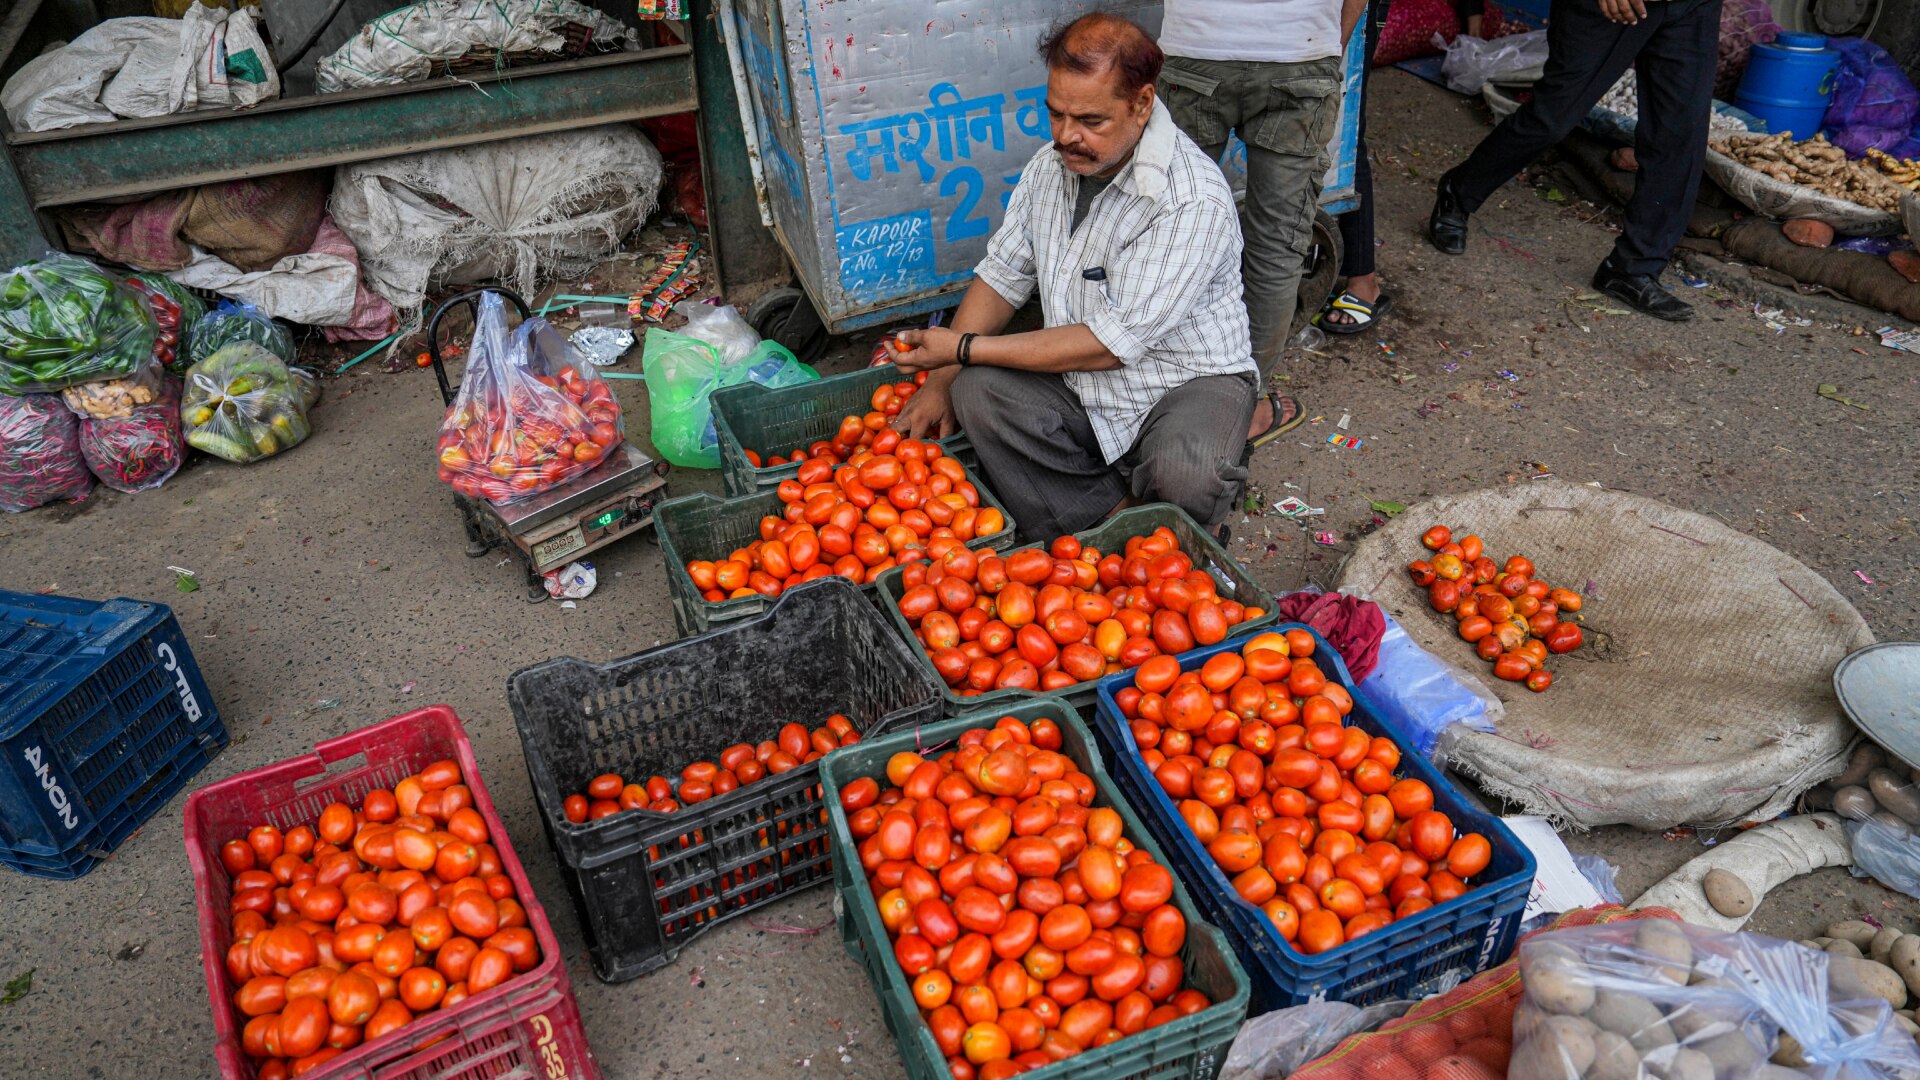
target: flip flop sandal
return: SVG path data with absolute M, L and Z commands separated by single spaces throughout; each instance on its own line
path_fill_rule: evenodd
M 1294 398 L 1274 392 L 1269 392 L 1264 396 L 1272 405 L 1274 419 L 1267 429 L 1247 441 L 1241 460 L 1241 466 L 1246 466 L 1255 450 L 1275 440 L 1282 434 L 1302 424 L 1305 419 L 1304 410 Z
M 1383 291 L 1371 305 L 1347 292 L 1328 302 L 1327 306 L 1313 318 L 1313 323 L 1326 333 L 1345 335 L 1357 334 L 1365 330 L 1378 319 L 1391 312 L 1393 305 L 1393 296 Z M 1325 316 L 1334 311 L 1344 311 L 1352 322 L 1330 322 Z

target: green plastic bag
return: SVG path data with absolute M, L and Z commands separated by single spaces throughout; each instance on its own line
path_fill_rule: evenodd
M 775 389 L 821 378 L 815 369 L 797 360 L 787 349 L 771 341 L 763 341 L 738 363 L 726 364 L 717 348 L 703 341 L 657 328 L 650 328 L 644 341 L 643 362 L 651 414 L 651 436 L 657 450 L 673 465 L 685 468 L 718 469 L 720 462 L 717 435 L 711 412 L 710 395 L 721 387 L 752 381 Z

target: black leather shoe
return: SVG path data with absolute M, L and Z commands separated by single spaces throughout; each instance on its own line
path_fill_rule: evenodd
M 1591 281 L 1595 289 L 1646 315 L 1673 322 L 1691 321 L 1695 313 L 1691 306 L 1665 289 L 1653 275 L 1627 273 L 1614 268 L 1611 264 L 1603 262 Z
M 1450 180 L 1443 176 L 1437 187 L 1435 203 L 1429 220 L 1429 237 L 1432 244 L 1443 253 L 1454 255 L 1464 254 L 1468 233 L 1468 213 L 1462 206 Z

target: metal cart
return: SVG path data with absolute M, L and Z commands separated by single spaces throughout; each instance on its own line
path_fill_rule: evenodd
M 719 0 L 761 222 L 771 229 L 791 262 L 798 287 L 772 291 L 747 311 L 756 329 L 808 360 L 824 346 L 826 337 L 942 309 L 956 304 L 1000 219 L 1022 167 L 1050 136 L 1044 101 L 1046 72 L 1034 44 L 1063 9 L 1055 0 L 1009 0 L 973 11 L 909 0 L 867 0 L 858 4 L 809 3 L 805 0 Z M 1317 310 L 1337 279 L 1340 245 L 1330 214 L 1352 207 L 1364 42 L 1356 31 L 1345 54 L 1345 91 L 1315 237 L 1317 249 L 1301 292 L 1306 310 Z M 1158 33 L 1162 6 L 1155 0 L 1125 0 L 1108 8 Z M 1234 141 L 1224 167 L 1244 178 L 1245 150 Z
M 452 497 L 462 516 L 468 540 L 466 555 L 477 559 L 496 547 L 509 551 L 525 569 L 528 601 L 547 600 L 542 575 L 640 530 L 652 539 L 653 507 L 667 498 L 668 463 L 651 458 L 630 441 L 622 441 L 608 459 L 588 472 L 558 487 L 500 506 L 455 492 Z M 515 293 L 504 289 L 470 291 L 446 300 L 436 309 L 428 323 L 428 353 L 444 404 L 451 407 L 457 388 L 449 378 L 442 358 L 441 323 L 450 310 L 465 307 L 471 319 L 478 315 L 478 301 L 485 291 L 494 291 L 510 303 L 524 320 L 532 316 L 528 304 Z

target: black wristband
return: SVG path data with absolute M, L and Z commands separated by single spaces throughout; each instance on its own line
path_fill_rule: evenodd
M 959 366 L 965 367 L 971 365 L 971 345 L 977 334 L 973 333 L 963 333 L 958 344 L 956 358 Z

